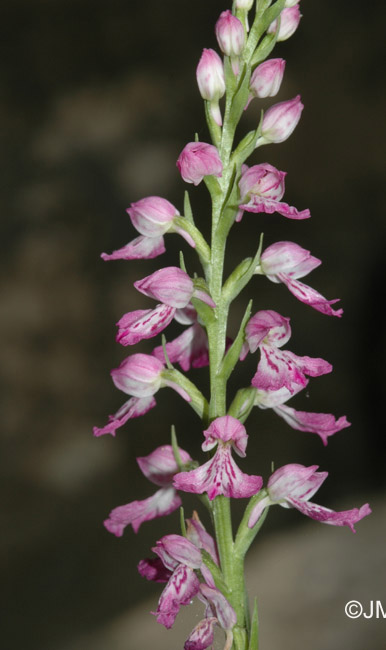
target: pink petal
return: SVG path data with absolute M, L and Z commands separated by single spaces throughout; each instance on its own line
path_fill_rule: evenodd
M 291 498 L 288 499 L 289 503 L 303 514 L 319 522 L 337 526 L 342 526 L 346 525 L 355 533 L 354 525 L 363 518 L 372 512 L 368 504 L 363 505 L 360 509 L 355 508 L 350 510 L 337 512 L 316 504 Z
M 157 237 L 151 237 L 139 236 L 130 242 L 124 247 L 114 251 L 110 254 L 102 253 L 101 256 L 104 261 L 107 261 L 121 259 L 127 260 L 142 259 L 152 259 L 164 253 L 166 249 L 165 248 L 163 236 Z
M 303 371 L 292 357 L 287 351 L 283 351 L 273 346 L 265 345 L 260 345 L 261 357 L 256 373 L 252 379 L 252 385 L 260 390 L 269 391 L 276 391 L 285 386 L 292 394 L 294 391 L 293 384 L 298 384 L 303 387 L 307 384 L 307 380 Z
M 251 352 L 255 352 L 260 345 L 264 342 L 277 347 L 282 347 L 291 337 L 290 319 L 282 316 L 278 313 L 272 310 L 261 310 L 252 316 L 248 322 L 245 331 L 247 341 Z
M 176 617 L 181 606 L 190 604 L 193 597 L 198 593 L 200 584 L 198 579 L 193 570 L 181 563 L 174 571 L 161 595 L 158 605 L 157 611 L 152 613 L 157 617 L 157 621 L 169 629 L 173 626 Z
M 202 446 L 203 451 L 208 451 L 214 448 L 218 441 L 227 442 L 231 441 L 234 449 L 239 456 L 245 457 L 245 451 L 247 444 L 248 437 L 244 425 L 232 416 L 228 415 L 219 417 L 212 421 L 207 430 L 204 431 L 205 440 Z
M 154 558 L 149 558 L 141 560 L 138 565 L 137 568 L 141 576 L 150 581 L 161 583 L 167 583 L 173 573 L 170 570 L 166 568 L 159 557 Z
M 251 528 L 257 523 L 264 511 L 266 507 L 271 505 L 270 497 L 266 496 L 258 502 L 252 510 L 248 522 L 248 527 Z
M 183 308 L 187 306 L 194 292 L 193 282 L 186 272 L 178 267 L 166 267 L 156 271 L 150 275 L 134 283 L 135 288 L 146 296 L 153 298 L 172 307 L 179 308 Z
M 106 434 L 110 434 L 115 436 L 115 431 L 122 426 L 129 420 L 143 415 L 156 406 L 156 402 L 153 396 L 143 397 L 144 398 L 133 397 L 128 400 L 117 412 L 115 415 L 110 415 L 108 424 L 101 428 L 95 427 L 93 429 L 93 435 L 97 437 Z
M 179 471 L 174 455 L 173 450 L 171 445 L 164 445 L 157 448 L 147 456 L 141 457 L 137 457 L 137 462 L 143 474 L 153 483 L 160 486 L 167 486 L 172 484 L 172 479 L 175 473 Z M 187 463 L 192 460 L 189 454 L 184 449 L 179 448 L 180 457 L 183 463 Z
M 343 309 L 335 310 L 331 308 L 331 305 L 339 301 L 340 299 L 328 300 L 322 296 L 319 292 L 307 285 L 297 280 L 291 278 L 284 273 L 280 273 L 278 277 L 298 300 L 310 306 L 316 310 L 326 315 L 342 317 Z
M 307 375 L 313 377 L 317 377 L 331 372 L 333 368 L 330 363 L 321 358 L 314 358 L 306 356 L 299 356 L 290 351 L 285 351 L 286 356 L 293 361 L 302 372 Z
M 293 428 L 300 431 L 315 433 L 321 437 L 324 445 L 327 445 L 328 437 L 345 428 L 351 425 L 344 415 L 337 420 L 332 414 L 320 413 L 314 413 L 298 411 L 285 405 L 281 405 L 274 408 L 274 411 L 281 417 Z
M 284 281 L 276 276 L 282 273 L 291 278 L 297 279 L 306 275 L 321 264 L 321 260 L 311 255 L 311 253 L 293 242 L 285 241 L 280 241 L 269 246 L 263 253 L 261 257 L 261 264 L 262 272 L 268 276 L 272 281 L 277 282 Z
M 300 464 L 288 464 L 281 467 L 273 473 L 268 481 L 267 486 L 271 503 L 280 502 L 284 500 L 287 501 L 291 498 L 306 500 L 310 499 L 316 492 L 328 476 L 328 472 L 317 472 L 318 466 L 315 465 L 307 467 Z M 284 507 L 288 507 L 287 503 L 279 503 Z
M 262 486 L 262 477 L 244 474 L 238 467 L 232 458 L 229 446 L 219 445 L 215 455 L 211 460 L 196 469 L 186 472 L 182 472 L 175 475 L 173 483 L 178 490 L 200 494 L 207 492 L 209 500 L 213 500 L 217 495 L 221 494 L 227 497 L 238 498 L 250 497 L 258 492 Z
M 175 312 L 175 308 L 160 303 L 154 310 L 137 310 L 126 314 L 118 321 L 117 325 L 119 329 L 117 334 L 116 341 L 124 346 L 133 345 L 144 339 L 152 338 L 165 329 L 169 323 L 173 320 Z
M 212 536 L 208 533 L 199 518 L 195 511 L 192 518 L 186 520 L 187 526 L 187 538 L 199 548 L 207 551 L 210 555 L 215 563 L 219 566 L 219 560 L 216 542 Z
M 257 390 L 255 401 L 255 405 L 262 409 L 273 408 L 284 403 L 289 400 L 292 396 L 298 393 L 303 390 L 304 386 L 297 384 L 293 384 L 291 388 L 292 392 L 289 391 L 285 386 L 275 391 L 271 391 Z M 306 384 L 308 384 L 308 379 Z
M 213 617 L 207 617 L 198 623 L 193 630 L 184 645 L 184 650 L 206 650 L 214 641 L 214 627 L 217 622 L 217 618 Z
M 209 365 L 208 343 L 206 334 L 203 328 L 197 323 L 188 328 L 174 340 L 166 344 L 166 351 L 171 363 L 179 363 L 181 367 L 184 371 L 188 371 L 191 365 L 196 368 Z M 154 356 L 161 361 L 165 363 L 165 359 L 163 346 L 158 346 L 153 351 Z
M 118 537 L 121 537 L 126 526 L 131 524 L 135 533 L 137 532 L 143 522 L 167 515 L 177 509 L 181 504 L 181 500 L 172 487 L 160 489 L 152 496 L 142 501 L 134 501 L 123 506 L 120 506 L 111 511 L 109 518 L 105 520 L 104 524 L 108 531 L 114 534 Z
M 230 630 L 237 624 L 237 617 L 233 608 L 223 594 L 216 588 L 211 588 L 204 584 L 200 585 L 200 593 L 206 601 L 208 601 L 212 609 L 215 613 L 221 628 L 225 630 Z
M 307 209 L 300 211 L 284 202 L 280 202 L 269 198 L 265 198 L 261 196 L 252 195 L 248 203 L 239 205 L 239 208 L 252 213 L 259 213 L 263 212 L 269 214 L 276 212 L 290 219 L 295 219 L 299 220 L 306 219 L 311 217 L 310 211 Z
M 165 566 L 170 569 L 174 569 L 177 564 L 183 564 L 193 569 L 197 569 L 201 568 L 202 562 L 201 552 L 190 540 L 180 535 L 174 534 L 169 534 L 157 541 L 156 546 L 152 548 L 153 552 L 157 554 L 162 560 Z

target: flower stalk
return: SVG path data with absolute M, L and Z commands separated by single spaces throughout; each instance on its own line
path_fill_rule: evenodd
M 339 513 L 309 501 L 328 475 L 317 467 L 290 463 L 274 471 L 264 488 L 262 476 L 243 473 L 233 455 L 245 457 L 249 437 L 244 424 L 254 407 L 271 409 L 296 431 L 316 433 L 325 445 L 333 435 L 350 425 L 345 416 L 336 419 L 332 414 L 300 412 L 285 403 L 306 387 L 310 379 L 331 372 L 332 366 L 325 359 L 300 356 L 286 348 L 291 336 L 290 319 L 270 309 L 251 310 L 256 297 L 250 298 L 234 340 L 229 339 L 228 318 L 231 305 L 254 276 L 264 276 L 274 284 L 283 284 L 300 302 L 327 316 L 341 316 L 343 310 L 330 307 L 337 300 L 330 300 L 300 280 L 322 262 L 292 241 L 275 242 L 263 250 L 263 234 L 251 254 L 239 263 L 224 282 L 225 253 L 230 233 L 247 212 L 254 218 L 262 212 L 275 218 L 310 219 L 309 208 L 299 209 L 283 201 L 286 173 L 263 161 L 248 167 L 244 162 L 265 144 L 280 144 L 290 136 L 299 122 L 303 107 L 299 96 L 273 104 L 260 118 L 256 128 L 235 143 L 236 132 L 251 101 L 274 96 L 279 92 L 285 68 L 285 59 L 267 59 L 276 42 L 289 39 L 297 29 L 300 19 L 298 0 L 234 0 L 232 10 L 222 12 L 214 29 L 223 58 L 214 49 L 204 49 L 197 67 L 197 83 L 203 102 L 211 142 L 187 142 L 176 164 L 183 180 L 195 186 L 204 181 L 210 196 L 212 217 L 210 246 L 194 219 L 189 196 L 185 191 L 182 215 L 168 200 L 151 196 L 132 204 L 127 213 L 140 236 L 111 254 L 102 253 L 102 259 L 154 259 L 165 251 L 164 236 L 174 232 L 196 251 L 204 276 L 190 275 L 181 252 L 180 265 L 163 268 L 134 283 L 138 292 L 158 302 L 154 308 L 127 312 L 118 322 L 117 342 L 127 347 L 162 334 L 162 344 L 155 347 L 151 354 L 130 354 L 111 374 L 115 386 L 130 397 L 102 428 L 95 427 L 94 435 L 115 435 L 117 429 L 156 406 L 155 394 L 162 388 L 173 388 L 200 418 L 204 439 L 200 448 L 207 453 L 206 461 L 194 459 L 178 445 L 174 426 L 170 443 L 137 460 L 142 473 L 159 488 L 151 497 L 114 508 L 104 523 L 108 531 L 120 537 L 129 524 L 136 533 L 143 523 L 181 509 L 181 534 L 165 535 L 152 550 L 157 557 L 142 560 L 137 567 L 142 577 L 165 584 L 155 615 L 159 623 L 171 628 L 181 606 L 187 606 L 196 595 L 205 603 L 205 615 L 188 637 L 183 650 L 204 650 L 212 645 L 216 625 L 224 631 L 224 650 L 258 650 L 258 625 L 256 600 L 251 617 L 245 581 L 245 557 L 273 505 L 292 508 L 314 520 L 331 525 L 347 526 L 355 533 L 354 525 L 371 512 L 368 505 Z M 236 366 L 249 354 L 259 354 L 256 371 L 248 386 L 241 387 L 228 401 L 227 383 Z M 210 513 L 214 535 L 210 535 L 196 513 L 185 521 L 181 498 L 186 492 L 194 493 Z M 210 393 L 208 400 L 186 372 L 199 367 L 209 367 Z M 237 531 L 232 522 L 232 499 L 248 499 Z M 178 337 L 168 342 L 164 332 L 173 319 L 186 328 Z M 253 21 L 249 14 L 254 3 L 256 7 Z

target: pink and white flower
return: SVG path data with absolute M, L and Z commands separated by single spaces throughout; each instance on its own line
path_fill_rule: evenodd
M 247 107 L 254 97 L 263 98 L 276 96 L 279 91 L 283 79 L 286 62 L 283 58 L 268 59 L 256 67 L 252 75 L 250 81 L 250 94 L 244 110 L 248 108 Z
M 278 469 L 271 476 L 266 487 L 267 495 L 257 503 L 251 513 L 248 524 L 251 529 L 257 522 L 266 507 L 277 504 L 285 508 L 295 507 L 303 514 L 319 522 L 337 526 L 342 526 L 346 525 L 355 533 L 354 525 L 360 520 L 371 513 L 369 505 L 365 503 L 361 508 L 337 512 L 316 504 L 309 501 L 328 476 L 328 472 L 317 472 L 318 466 L 314 465 L 309 467 L 298 464 L 288 464 Z
M 278 349 L 289 340 L 291 333 L 289 319 L 282 316 L 272 310 L 263 310 L 258 312 L 248 321 L 245 332 L 246 343 L 251 351 L 255 351 L 258 347 L 260 351 L 260 359 L 256 373 L 252 380 L 252 385 L 258 389 L 265 391 L 277 391 L 284 387 L 292 394 L 295 390 L 294 384 L 303 387 L 307 384 L 306 375 L 315 377 L 331 372 L 332 365 L 320 358 L 301 357 L 289 351 Z M 242 358 L 244 358 L 246 351 L 244 347 Z
M 120 259 L 130 260 L 135 259 L 152 259 L 165 252 L 165 248 L 163 235 L 169 232 L 174 232 L 179 234 L 193 247 L 195 247 L 195 243 L 191 236 L 182 228 L 175 225 L 175 218 L 180 215 L 179 211 L 170 202 L 163 198 L 156 196 L 151 196 L 142 199 L 132 204 L 127 210 L 133 225 L 140 234 L 140 236 L 130 242 L 122 248 L 117 250 L 110 254 L 102 253 L 101 257 L 106 261 Z
M 340 299 L 328 300 L 313 288 L 297 280 L 306 275 L 315 268 L 321 264 L 321 261 L 313 256 L 309 252 L 293 242 L 283 241 L 274 244 L 268 247 L 261 256 L 260 263 L 255 272 L 266 275 L 269 280 L 276 283 L 284 283 L 291 292 L 297 299 L 324 314 L 336 316 L 340 317 L 343 313 L 342 309 L 335 310 L 330 306 Z
M 193 597 L 198 593 L 200 586 L 199 580 L 194 572 L 195 569 L 200 569 L 202 565 L 201 553 L 194 544 L 187 539 L 178 535 L 167 535 L 157 542 L 157 546 L 152 549 L 162 561 L 166 568 L 172 572 L 170 577 L 161 595 L 156 612 L 152 612 L 156 615 L 158 622 L 164 625 L 168 629 L 172 627 L 181 606 L 190 604 Z
M 307 357 L 299 357 L 288 351 L 282 351 L 278 349 L 287 343 L 291 336 L 290 319 L 284 317 L 272 310 L 263 310 L 258 312 L 248 321 L 245 331 L 245 341 L 240 358 L 244 359 L 248 352 L 254 353 L 259 347 L 261 354 L 261 359 L 258 366 L 258 370 L 251 383 L 257 388 L 255 404 L 263 409 L 271 408 L 293 428 L 299 430 L 318 434 L 326 446 L 328 437 L 350 425 L 345 416 L 340 417 L 337 421 L 332 414 L 302 412 L 283 404 L 309 384 L 306 375 L 317 376 L 331 371 L 332 366 L 322 359 L 314 359 Z
M 119 367 L 111 371 L 111 376 L 116 387 L 120 390 L 132 396 L 117 412 L 114 416 L 109 416 L 109 423 L 102 428 L 94 427 L 94 436 L 100 436 L 108 433 L 114 436 L 117 429 L 124 425 L 127 420 L 143 415 L 157 404 L 153 396 L 161 387 L 169 386 L 175 390 L 187 401 L 191 401 L 191 398 L 185 390 L 174 382 L 161 376 L 165 368 L 163 363 L 152 355 L 138 353 L 130 356 L 123 360 Z
M 192 297 L 198 298 L 207 304 L 212 307 L 216 306 L 212 299 L 206 292 L 196 289 L 192 280 L 187 273 L 178 267 L 167 267 L 157 271 L 150 275 L 134 283 L 137 290 L 144 294 L 176 309 L 185 308 L 189 303 Z
M 222 121 L 219 105 L 219 100 L 225 93 L 226 88 L 225 83 L 224 69 L 222 61 L 218 54 L 212 49 L 204 49 L 196 70 L 196 77 L 200 93 L 203 99 L 211 102 L 211 112 L 214 120 L 221 127 Z
M 222 162 L 217 149 L 214 145 L 202 142 L 190 142 L 183 149 L 176 163 L 183 180 L 188 183 L 192 183 L 196 186 L 202 181 L 204 177 L 212 175 L 218 177 L 222 176 L 223 167 Z
M 240 204 L 240 209 L 235 221 L 241 221 L 243 210 L 254 213 L 258 213 L 262 212 L 270 214 L 276 212 L 290 219 L 305 219 L 311 217 L 309 209 L 299 211 L 294 207 L 287 204 L 281 201 L 285 190 L 285 180 L 286 173 L 278 170 L 268 163 L 264 163 L 248 168 L 245 166 L 239 182 L 239 186 L 241 199 Z
M 261 136 L 257 140 L 256 146 L 272 143 L 280 143 L 286 140 L 292 133 L 296 127 L 300 119 L 304 106 L 301 101 L 300 94 L 294 98 L 274 105 L 267 110 L 263 117 Z
M 216 37 L 221 50 L 226 56 L 233 57 L 238 57 L 243 50 L 245 42 L 245 37 L 244 28 L 241 22 L 229 9 L 221 13 L 215 27 Z
M 245 452 L 248 436 L 244 426 L 236 419 L 231 416 L 222 416 L 214 420 L 204 432 L 205 440 L 202 446 L 203 451 L 208 451 L 217 446 L 216 452 L 212 459 L 203 465 L 193 470 L 176 474 L 173 483 L 176 488 L 183 491 L 201 494 L 207 492 L 210 501 L 220 494 L 228 497 L 239 498 L 249 497 L 258 492 L 262 484 L 262 477 L 243 474 L 232 458 L 231 447 L 240 457 L 245 457 Z
M 233 71 L 236 76 L 239 74 L 239 57 L 244 48 L 245 42 L 245 33 L 243 25 L 239 19 L 235 17 L 229 9 L 221 13 L 215 27 L 216 37 L 221 50 L 225 55 L 230 57 Z
M 214 626 L 217 625 L 225 631 L 227 636 L 227 641 L 224 650 L 230 649 L 233 641 L 233 635 L 232 630 L 237 622 L 237 617 L 234 610 L 228 601 L 218 589 L 201 584 L 198 596 L 206 605 L 205 618 L 200 621 L 193 630 L 184 646 L 184 650 L 204 650 L 213 644 L 214 636 Z
M 152 338 L 165 329 L 176 315 L 177 310 L 186 308 L 189 304 L 192 297 L 199 298 L 211 306 L 215 306 L 209 295 L 204 291 L 195 289 L 193 282 L 186 272 L 177 267 L 168 267 L 160 270 L 133 284 L 142 293 L 155 299 L 162 300 L 162 304 L 158 304 L 154 310 L 135 310 L 126 314 L 117 322 L 118 330 L 116 341 L 125 346 L 135 344 L 144 339 Z M 177 359 L 181 358 L 186 366 L 189 352 L 185 350 L 189 345 L 189 333 L 184 339 L 171 343 L 171 355 Z M 195 338 L 198 346 L 203 346 L 203 334 L 197 327 L 190 332 L 191 342 Z M 165 361 L 162 354 L 160 361 Z M 197 349 L 196 359 L 199 353 Z M 196 340 L 200 337 L 200 341 Z
M 298 27 L 301 17 L 300 10 L 297 3 L 292 3 L 291 6 L 286 6 L 280 14 L 280 25 L 277 40 L 278 42 L 287 40 L 289 38 L 293 35 Z M 272 22 L 267 31 L 267 33 L 276 33 L 278 26 L 278 19 Z
M 153 496 L 141 501 L 135 501 L 113 509 L 104 524 L 107 530 L 120 538 L 126 526 L 130 524 L 137 533 L 142 523 L 169 514 L 181 506 L 181 500 L 172 486 L 173 477 L 179 470 L 171 445 L 165 445 L 156 449 L 146 457 L 137 457 L 137 462 L 143 474 L 153 483 L 161 487 Z M 179 449 L 180 457 L 183 463 L 189 463 L 192 459 L 184 449 Z

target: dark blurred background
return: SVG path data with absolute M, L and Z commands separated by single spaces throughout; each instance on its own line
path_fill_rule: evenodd
M 102 426 L 126 398 L 113 387 L 108 373 L 130 352 L 115 344 L 115 323 L 123 313 L 155 304 L 135 292 L 132 282 L 167 264 L 177 264 L 180 247 L 185 250 L 189 271 L 198 270 L 194 257 L 177 236 L 167 236 L 167 254 L 158 260 L 102 263 L 99 252 L 117 249 L 136 236 L 125 210 L 131 202 L 152 194 L 166 197 L 182 211 L 184 185 L 174 164 L 182 148 L 198 132 L 201 140 L 208 140 L 201 99 L 195 83 L 195 69 L 203 47 L 216 47 L 213 29 L 217 16 L 229 6 L 217 0 L 175 1 L 3 0 L 1 11 L 1 246 L 1 373 L 2 377 L 1 480 L 4 507 L 1 568 L 4 600 L 2 646 L 6 650 L 96 650 L 95 630 L 103 630 L 149 595 L 160 591 L 137 576 L 136 564 L 163 533 L 178 532 L 178 516 L 143 525 L 137 536 L 129 528 L 121 540 L 106 532 L 101 522 L 113 507 L 152 494 L 153 488 L 140 473 L 134 459 L 169 441 L 170 424 L 175 424 L 181 446 L 198 455 L 201 441 L 200 423 L 188 406 L 170 390 L 159 393 L 157 409 L 125 426 L 116 437 L 92 438 L 92 425 Z M 277 466 L 288 462 L 317 463 L 331 475 L 320 493 L 320 502 L 332 507 L 360 505 L 370 498 L 381 504 L 385 486 L 384 388 L 386 355 L 384 326 L 385 234 L 383 182 L 385 94 L 383 72 L 385 4 L 380 2 L 301 1 L 303 19 L 296 34 L 273 51 L 288 61 L 280 95 L 263 106 L 301 94 L 305 107 L 299 126 L 287 142 L 257 150 L 251 162 L 268 162 L 288 172 L 285 200 L 301 209 L 309 207 L 313 216 L 306 222 L 288 221 L 278 215 L 247 215 L 232 232 L 229 269 L 257 247 L 260 232 L 265 231 L 265 244 L 287 239 L 295 241 L 324 261 L 307 281 L 328 298 L 342 298 L 344 319 L 327 318 L 296 301 L 284 288 L 257 276 L 251 285 L 255 309 L 273 308 L 290 317 L 294 334 L 288 347 L 298 354 L 324 357 L 334 365 L 334 374 L 310 381 L 308 390 L 292 402 L 299 409 L 346 414 L 353 425 L 332 438 L 326 449 L 315 435 L 292 431 L 272 413 L 255 410 L 248 421 L 249 453 L 242 470 L 269 476 L 271 461 Z M 276 508 L 266 526 L 267 539 L 276 538 L 286 524 L 295 535 L 301 515 Z M 368 525 L 366 555 L 373 556 L 385 540 L 380 533 L 380 514 L 376 510 L 371 523 L 359 523 L 355 542 Z M 196 221 L 206 232 L 210 214 L 204 187 L 190 192 Z M 102 647 L 112 650 L 146 650 L 151 647 L 129 639 L 124 643 L 110 637 Z M 249 383 L 257 361 L 246 360 L 230 390 Z M 261 105 L 254 99 L 240 128 L 240 135 L 256 125 Z M 234 333 L 248 299 L 244 293 L 232 313 L 230 334 Z M 323 535 L 340 533 L 342 550 L 350 532 L 323 528 Z M 136 351 L 150 352 L 157 340 L 140 343 Z M 191 375 L 206 388 L 205 368 Z M 346 649 L 346 636 L 337 643 L 332 634 L 332 647 Z M 362 578 L 370 584 L 378 569 L 373 569 Z M 145 624 L 159 633 L 153 616 Z

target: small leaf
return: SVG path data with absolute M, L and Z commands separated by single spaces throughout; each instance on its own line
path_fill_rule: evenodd
M 184 467 L 184 465 L 181 458 L 176 434 L 175 427 L 176 426 L 172 425 L 171 430 L 171 444 L 175 461 L 178 467 L 179 471 L 183 471 Z
M 257 601 L 256 597 L 254 601 L 254 606 L 251 624 L 251 631 L 249 643 L 248 650 L 258 650 L 259 643 L 258 642 L 258 618 Z
M 239 359 L 245 335 L 245 328 L 250 316 L 252 307 L 252 300 L 250 300 L 247 307 L 239 329 L 239 331 L 236 337 L 223 360 L 218 373 L 228 379 Z
M 193 214 L 191 206 L 189 194 L 187 190 L 186 190 L 184 194 L 184 215 L 187 220 L 194 225 L 194 221 Z
M 184 512 L 184 508 L 181 506 L 179 511 L 180 513 L 180 524 L 181 528 L 182 536 L 186 538 L 187 536 L 187 532 L 186 528 Z
M 279 15 L 282 11 L 285 4 L 285 0 L 279 0 L 269 7 L 264 13 L 259 24 L 259 30 L 262 34 Z

